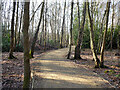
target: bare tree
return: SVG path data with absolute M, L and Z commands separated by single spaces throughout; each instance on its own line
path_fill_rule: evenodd
M 101 24 L 100 25 L 100 33 L 98 42 L 97 53 L 100 53 L 102 41 L 102 33 L 104 21 L 106 15 L 106 11 L 105 9 L 104 13 Z
M 17 42 L 18 46 L 20 42 L 20 35 L 22 22 L 23 16 L 23 6 L 22 6 L 20 19 L 20 24 L 18 34 L 18 41 L 17 39 L 18 43 Z
M 75 57 L 73 58 L 77 59 L 81 59 L 80 55 L 81 49 L 81 45 L 83 37 L 83 33 L 85 21 L 86 13 L 86 2 L 84 2 L 83 13 L 82 14 L 82 18 L 81 27 L 80 24 L 80 18 L 79 5 L 79 1 L 77 2 L 78 8 L 78 20 L 79 18 L 78 22 L 79 20 L 79 25 L 78 29 L 79 33 L 77 42 L 77 46 L 75 48 Z
M 14 22 L 15 10 L 16 2 L 13 2 L 13 10 L 11 23 L 11 37 L 10 48 L 9 55 L 9 59 L 12 59 L 16 57 L 13 56 L 14 46 Z
M 70 27 L 70 35 L 69 39 L 70 37 L 69 49 L 67 57 L 67 59 L 70 59 L 71 52 L 72 40 L 72 31 L 73 27 L 72 29 L 73 21 L 73 7 L 74 3 L 73 0 L 72 0 L 71 5 L 71 14 Z
M 93 56 L 93 58 L 95 62 L 95 68 L 99 68 L 99 64 L 100 62 L 97 56 L 97 51 L 96 53 L 95 46 L 94 37 L 93 24 L 93 18 L 91 16 L 89 6 L 89 2 L 87 2 L 87 9 L 90 23 L 90 41 L 91 49 Z
M 34 51 L 35 45 L 38 35 L 40 24 L 41 24 L 42 16 L 44 9 L 44 0 L 43 1 L 43 3 L 40 16 L 40 19 L 36 30 L 33 40 L 31 47 L 30 53 L 32 58 L 33 58 Z
M 65 0 L 64 9 L 63 19 L 62 26 L 61 35 L 60 44 L 60 48 L 64 47 L 62 45 L 63 40 L 63 36 L 64 30 L 63 31 L 65 22 L 65 16 L 66 4 L 66 0 Z
M 46 4 L 45 17 L 45 26 L 44 39 L 44 52 L 46 49 L 46 39 L 47 27 L 47 2 L 46 0 Z
M 15 41 L 14 48 L 16 48 L 17 39 L 17 35 L 18 25 L 18 12 L 19 6 L 19 2 L 17 2 L 17 9 L 16 14 L 16 18 L 15 31 Z
M 29 51 L 29 37 L 28 33 L 29 25 L 29 6 L 30 2 L 25 2 L 24 7 L 24 11 L 23 24 L 23 30 L 24 44 L 24 77 L 23 88 L 29 88 L 30 82 L 30 72 L 31 74 L 30 69 L 30 62 L 29 58 L 30 60 Z
M 106 14 L 106 25 L 104 33 L 102 45 L 100 55 L 100 67 L 103 68 L 104 66 L 104 55 L 105 43 L 106 36 L 108 27 L 109 14 L 110 6 L 111 1 L 110 3 L 108 0 L 107 4 L 106 9 L 107 16 Z
M 112 9 L 113 7 L 112 19 L 111 32 L 111 43 L 110 41 L 111 45 L 111 50 L 112 52 L 112 48 L 113 36 L 113 32 L 114 26 L 113 28 L 114 24 L 114 0 L 113 1 Z

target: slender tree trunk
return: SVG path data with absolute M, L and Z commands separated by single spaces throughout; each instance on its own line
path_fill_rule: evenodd
M 65 22 L 65 16 L 66 4 L 66 0 L 65 0 L 64 9 L 63 19 L 62 26 L 61 35 L 60 44 L 60 48 L 64 47 L 63 46 L 62 44 L 63 40 L 63 36 L 64 30 L 63 31 Z
M 8 11 L 8 29 L 9 31 L 10 23 L 9 24 L 10 17 L 10 11 Z M 10 6 L 9 4 L 9 8 L 10 10 Z
M 15 40 L 14 49 L 16 49 L 17 37 L 18 24 L 18 14 L 19 2 L 17 2 L 17 10 L 16 15 L 16 19 L 15 32 Z
M 106 11 L 105 9 L 104 13 L 101 24 L 100 29 L 100 34 L 98 44 L 97 53 L 100 53 L 102 41 L 102 33 L 103 27 L 104 19 L 106 15 Z
M 120 53 L 120 2 L 119 0 L 119 6 L 118 4 L 119 8 L 118 6 L 119 10 L 118 21 L 119 19 L 118 23 L 119 27 L 118 25 L 119 31 L 119 38 L 118 36 L 119 40 L 119 49 L 118 47 L 119 51 L 119 55 Z
M 20 33 L 22 21 L 23 13 L 23 7 L 21 11 L 20 22 L 19 30 L 18 37 L 18 44 L 17 42 L 18 46 L 20 42 Z
M 89 2 L 87 2 L 87 7 L 88 11 L 87 9 L 89 18 L 90 24 L 90 39 L 91 49 L 93 56 L 93 58 L 95 62 L 95 68 L 99 68 L 99 62 L 100 62 L 97 56 L 97 54 L 95 48 L 94 35 L 93 26 L 93 22 L 92 18 L 90 14 L 89 6 Z
M 42 16 L 43 17 L 42 20 L 43 20 L 42 23 L 43 21 L 42 25 L 42 29 L 40 42 L 41 45 L 43 40 L 44 42 L 44 12 Z
M 60 15 L 61 11 L 60 13 L 61 9 L 60 3 L 59 2 L 59 7 L 58 16 L 58 20 L 57 25 L 58 23 L 57 27 L 58 25 L 57 31 L 57 35 L 58 47 L 60 46 L 60 34 L 59 36 L 60 26 L 61 20 Z
M 29 58 L 30 60 L 29 53 L 29 37 L 28 33 L 29 27 L 29 6 L 30 2 L 25 2 L 24 7 L 24 11 L 23 24 L 23 31 L 24 45 L 24 77 L 23 88 L 29 88 L 30 84 L 30 72 L 31 74 L 30 69 L 30 62 Z
M 41 24 L 42 16 L 44 9 L 44 0 L 43 2 L 42 9 L 41 10 L 40 19 L 38 24 L 37 29 L 34 36 L 33 41 L 30 52 L 32 58 L 33 58 L 35 45 L 38 35 L 40 24 Z
M 71 52 L 72 40 L 72 31 L 73 27 L 72 29 L 73 21 L 73 7 L 74 3 L 73 0 L 72 0 L 71 5 L 71 15 L 70 28 L 70 35 L 69 39 L 70 37 L 69 49 L 67 59 L 70 59 Z
M 56 45 L 56 35 L 57 37 L 56 32 L 56 15 L 57 17 L 56 12 L 57 12 L 55 7 L 54 11 L 55 10 L 54 14 L 55 16 L 54 27 L 54 31 L 55 43 Z
M 50 23 L 52 35 L 51 37 L 53 41 L 53 31 L 52 20 L 50 20 Z
M 81 48 L 81 45 L 83 37 L 83 33 L 85 21 L 86 13 L 86 2 L 84 2 L 84 4 L 82 16 L 82 23 L 80 28 L 80 17 L 79 6 L 79 2 L 77 2 L 78 8 L 78 14 L 79 24 L 79 28 L 78 29 L 79 33 L 78 37 L 77 46 L 75 48 L 75 57 L 73 58 L 77 59 L 81 59 L 80 54 L 81 50 L 80 46 Z
M 33 39 L 33 35 L 34 25 L 34 16 L 32 19 L 32 37 Z M 32 14 L 34 14 L 34 10 L 35 6 L 34 7 L 34 2 L 32 2 Z
M 107 2 L 106 13 L 107 11 L 106 23 L 106 27 L 104 32 L 103 41 L 101 49 L 100 58 L 100 66 L 101 68 L 104 67 L 104 55 L 105 43 L 106 36 L 108 27 L 109 14 L 110 6 L 110 2 Z
M 13 11 L 11 23 L 11 37 L 10 48 L 9 55 L 9 59 L 12 59 L 16 57 L 13 56 L 14 46 L 14 22 L 15 10 L 16 2 L 13 2 Z
M 42 16 L 42 23 L 43 21 L 42 25 L 42 29 L 40 37 L 40 45 L 42 45 L 42 41 L 44 40 L 44 13 Z
M 46 39 L 47 27 L 47 14 L 46 16 L 47 12 L 47 2 L 46 0 L 46 5 L 45 18 L 45 30 L 44 35 L 45 33 L 44 38 L 44 52 L 46 49 Z
M 120 68 L 120 0 L 118 3 L 118 35 L 117 39 L 118 37 L 117 41 L 118 39 L 117 47 L 118 51 L 117 49 L 118 52 L 116 54 L 118 57 L 118 65 Z
M 112 9 L 113 7 L 112 19 L 111 32 L 111 52 L 112 50 L 112 43 L 113 35 L 113 31 L 114 27 L 113 29 L 114 19 L 114 0 L 113 2 L 113 6 Z

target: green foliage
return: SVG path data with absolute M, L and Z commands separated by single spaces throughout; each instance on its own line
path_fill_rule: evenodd
M 76 27 L 79 25 L 73 25 L 73 29 L 74 28 L 72 33 L 73 33 L 74 44 L 77 45 L 78 32 L 78 28 Z
M 84 27 L 83 39 L 82 48 L 90 48 L 90 34 L 88 24 L 87 20 L 86 19 L 86 23 Z
M 50 40 L 49 43 L 52 47 L 53 46 L 55 45 L 55 42 L 52 40 Z
M 23 46 L 20 42 L 19 46 L 17 43 L 15 50 L 15 51 L 19 52 L 23 52 Z
M 2 51 L 5 52 L 5 51 L 8 52 L 10 48 L 10 35 L 9 31 L 7 32 L 3 32 L 2 35 L 3 33 L 2 38 Z
M 9 52 L 10 48 L 10 30 L 6 30 L 6 32 L 3 28 L 2 33 L 2 52 Z M 18 45 L 16 45 L 15 51 L 20 52 L 24 51 L 23 50 L 23 45 L 21 43 Z

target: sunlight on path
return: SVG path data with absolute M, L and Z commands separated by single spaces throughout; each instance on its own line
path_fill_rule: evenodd
M 75 65 L 76 64 L 71 61 L 64 58 L 67 53 L 67 48 L 63 48 L 65 49 L 54 50 L 54 51 L 47 52 L 40 57 L 36 58 L 34 62 L 32 63 L 33 69 L 32 73 L 33 72 L 34 73 L 33 78 L 33 87 L 36 88 L 101 88 L 106 86 L 107 83 L 108 85 L 108 81 L 107 81 L 100 77 L 96 74 L 91 71 L 89 71 L 82 67 L 82 68 Z

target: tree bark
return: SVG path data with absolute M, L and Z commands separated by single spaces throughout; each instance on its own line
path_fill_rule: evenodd
M 60 3 L 59 2 L 59 7 L 58 16 L 58 20 L 57 25 L 58 23 L 57 27 L 58 25 L 57 32 L 57 36 L 58 46 L 60 46 L 60 34 L 59 36 L 60 26 L 61 20 L 60 15 L 61 11 L 60 13 L 61 9 Z
M 108 27 L 109 14 L 110 6 L 110 2 L 107 2 L 106 10 L 107 14 L 106 19 L 106 27 L 104 33 L 102 45 L 100 55 L 100 67 L 103 68 L 104 66 L 104 55 L 105 43 L 106 36 Z
M 29 6 L 30 2 L 25 2 L 24 7 L 24 11 L 23 24 L 23 31 L 24 45 L 24 77 L 23 88 L 29 88 L 30 82 L 30 72 L 31 74 L 30 69 L 30 62 L 29 58 L 30 60 L 29 53 L 29 37 L 28 33 L 29 27 Z
M 93 26 L 93 22 L 92 18 L 90 14 L 89 6 L 89 2 L 87 2 L 87 9 L 90 23 L 90 40 L 92 55 L 93 53 L 93 58 L 95 62 L 95 68 L 99 68 L 99 62 L 100 62 L 97 56 L 97 54 L 95 48 L 94 35 Z
M 23 15 L 23 7 L 22 7 L 20 19 L 20 23 L 18 35 L 18 44 L 17 42 L 18 46 L 20 42 L 20 33 L 22 21 L 23 17 L 22 19 Z
M 17 2 L 17 10 L 16 15 L 16 19 L 15 32 L 15 40 L 14 49 L 16 49 L 17 37 L 18 24 L 18 14 L 19 2 Z
M 46 49 L 46 39 L 47 27 L 47 14 L 46 16 L 47 12 L 47 2 L 46 0 L 46 5 L 45 18 L 45 26 L 44 39 L 44 52 Z
M 73 0 L 72 0 L 71 5 L 71 15 L 70 28 L 70 35 L 69 39 L 70 37 L 69 49 L 67 57 L 67 59 L 70 59 L 71 52 L 72 40 L 72 31 L 73 27 L 72 29 L 73 21 L 73 7 L 74 3 Z
M 112 47 L 113 35 L 113 31 L 114 27 L 113 29 L 114 23 L 114 0 L 113 2 L 113 6 L 112 9 L 113 7 L 112 19 L 111 32 L 111 43 L 110 41 L 111 45 L 111 50 L 112 52 Z
M 34 23 L 34 16 L 32 19 L 32 37 L 33 39 L 33 35 Z M 34 10 L 35 6 L 34 7 L 34 2 L 32 2 L 32 14 L 34 14 Z
M 37 29 L 34 36 L 32 46 L 31 44 L 31 48 L 30 52 L 32 59 L 33 57 L 35 45 L 38 35 L 40 24 L 41 24 L 42 16 L 44 9 L 44 0 L 43 3 L 41 11 L 40 18 L 37 28 Z
M 82 15 L 82 23 L 80 27 L 80 17 L 79 6 L 79 2 L 77 2 L 78 8 L 78 13 L 79 25 L 78 29 L 79 33 L 77 42 L 77 46 L 75 48 L 75 57 L 73 58 L 77 59 L 81 59 L 80 55 L 81 49 L 81 45 L 83 37 L 83 33 L 85 21 L 86 13 L 86 2 L 84 2 L 84 5 Z
M 11 37 L 10 48 L 9 55 L 9 59 L 12 59 L 16 57 L 13 56 L 14 46 L 14 22 L 15 10 L 16 2 L 13 2 L 13 11 L 11 23 Z
M 102 33 L 104 21 L 104 19 L 106 15 L 106 11 L 105 9 L 104 13 L 100 27 L 100 34 L 98 44 L 97 53 L 100 53 L 102 41 Z
M 62 26 L 61 35 L 60 44 L 60 48 L 64 47 L 63 46 L 62 44 L 63 40 L 63 36 L 64 30 L 63 31 L 65 22 L 65 16 L 66 4 L 66 0 L 65 0 L 64 9 L 63 19 Z

